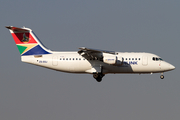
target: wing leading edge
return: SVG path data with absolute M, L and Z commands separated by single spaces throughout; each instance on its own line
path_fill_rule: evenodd
M 78 48 L 81 49 L 77 52 L 80 53 L 84 52 L 93 53 L 104 53 L 115 54 L 115 52 L 113 51 L 109 51 L 96 49 L 89 48 L 83 47 Z

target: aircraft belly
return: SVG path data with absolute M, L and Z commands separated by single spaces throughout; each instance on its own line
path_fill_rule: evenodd
M 143 65 L 139 66 L 133 66 L 132 69 L 134 73 L 153 73 L 160 72 L 161 71 L 158 65 L 157 66 L 156 68 L 154 65 L 149 64 L 146 66 Z
M 104 65 L 104 70 L 105 68 L 104 72 L 109 73 L 144 73 L 159 72 L 155 69 L 153 69 L 153 66 L 151 70 L 150 67 L 151 66 L 141 66 L 143 65 L 137 66 L 130 65 L 124 66 L 126 65 L 119 66 L 115 66 L 111 65 L 107 66 L 109 65 L 105 66 Z

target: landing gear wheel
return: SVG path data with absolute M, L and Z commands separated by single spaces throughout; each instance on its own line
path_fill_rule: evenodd
M 98 77 L 96 80 L 97 82 L 101 82 L 102 81 L 102 77 Z
M 161 75 L 160 78 L 163 79 L 164 79 L 164 75 Z
M 96 80 L 97 82 L 101 82 L 104 75 L 105 74 L 99 73 L 94 73 L 93 76 Z
M 93 74 L 93 76 L 96 80 L 99 76 L 98 74 Z

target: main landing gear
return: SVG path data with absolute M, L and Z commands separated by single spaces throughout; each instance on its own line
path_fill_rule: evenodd
M 103 77 L 106 75 L 102 73 L 93 73 L 93 77 L 98 81 L 96 82 L 101 82 Z
M 162 72 L 160 78 L 163 79 L 164 79 L 164 76 Z

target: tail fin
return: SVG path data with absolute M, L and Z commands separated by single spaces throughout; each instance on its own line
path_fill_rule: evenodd
M 10 34 L 11 33 L 14 40 L 21 55 L 21 56 L 28 55 L 36 55 L 51 54 L 51 51 L 45 48 L 38 39 L 35 35 L 31 29 L 27 28 L 23 27 L 25 28 L 19 28 L 11 26 L 5 26 L 10 30 Z

